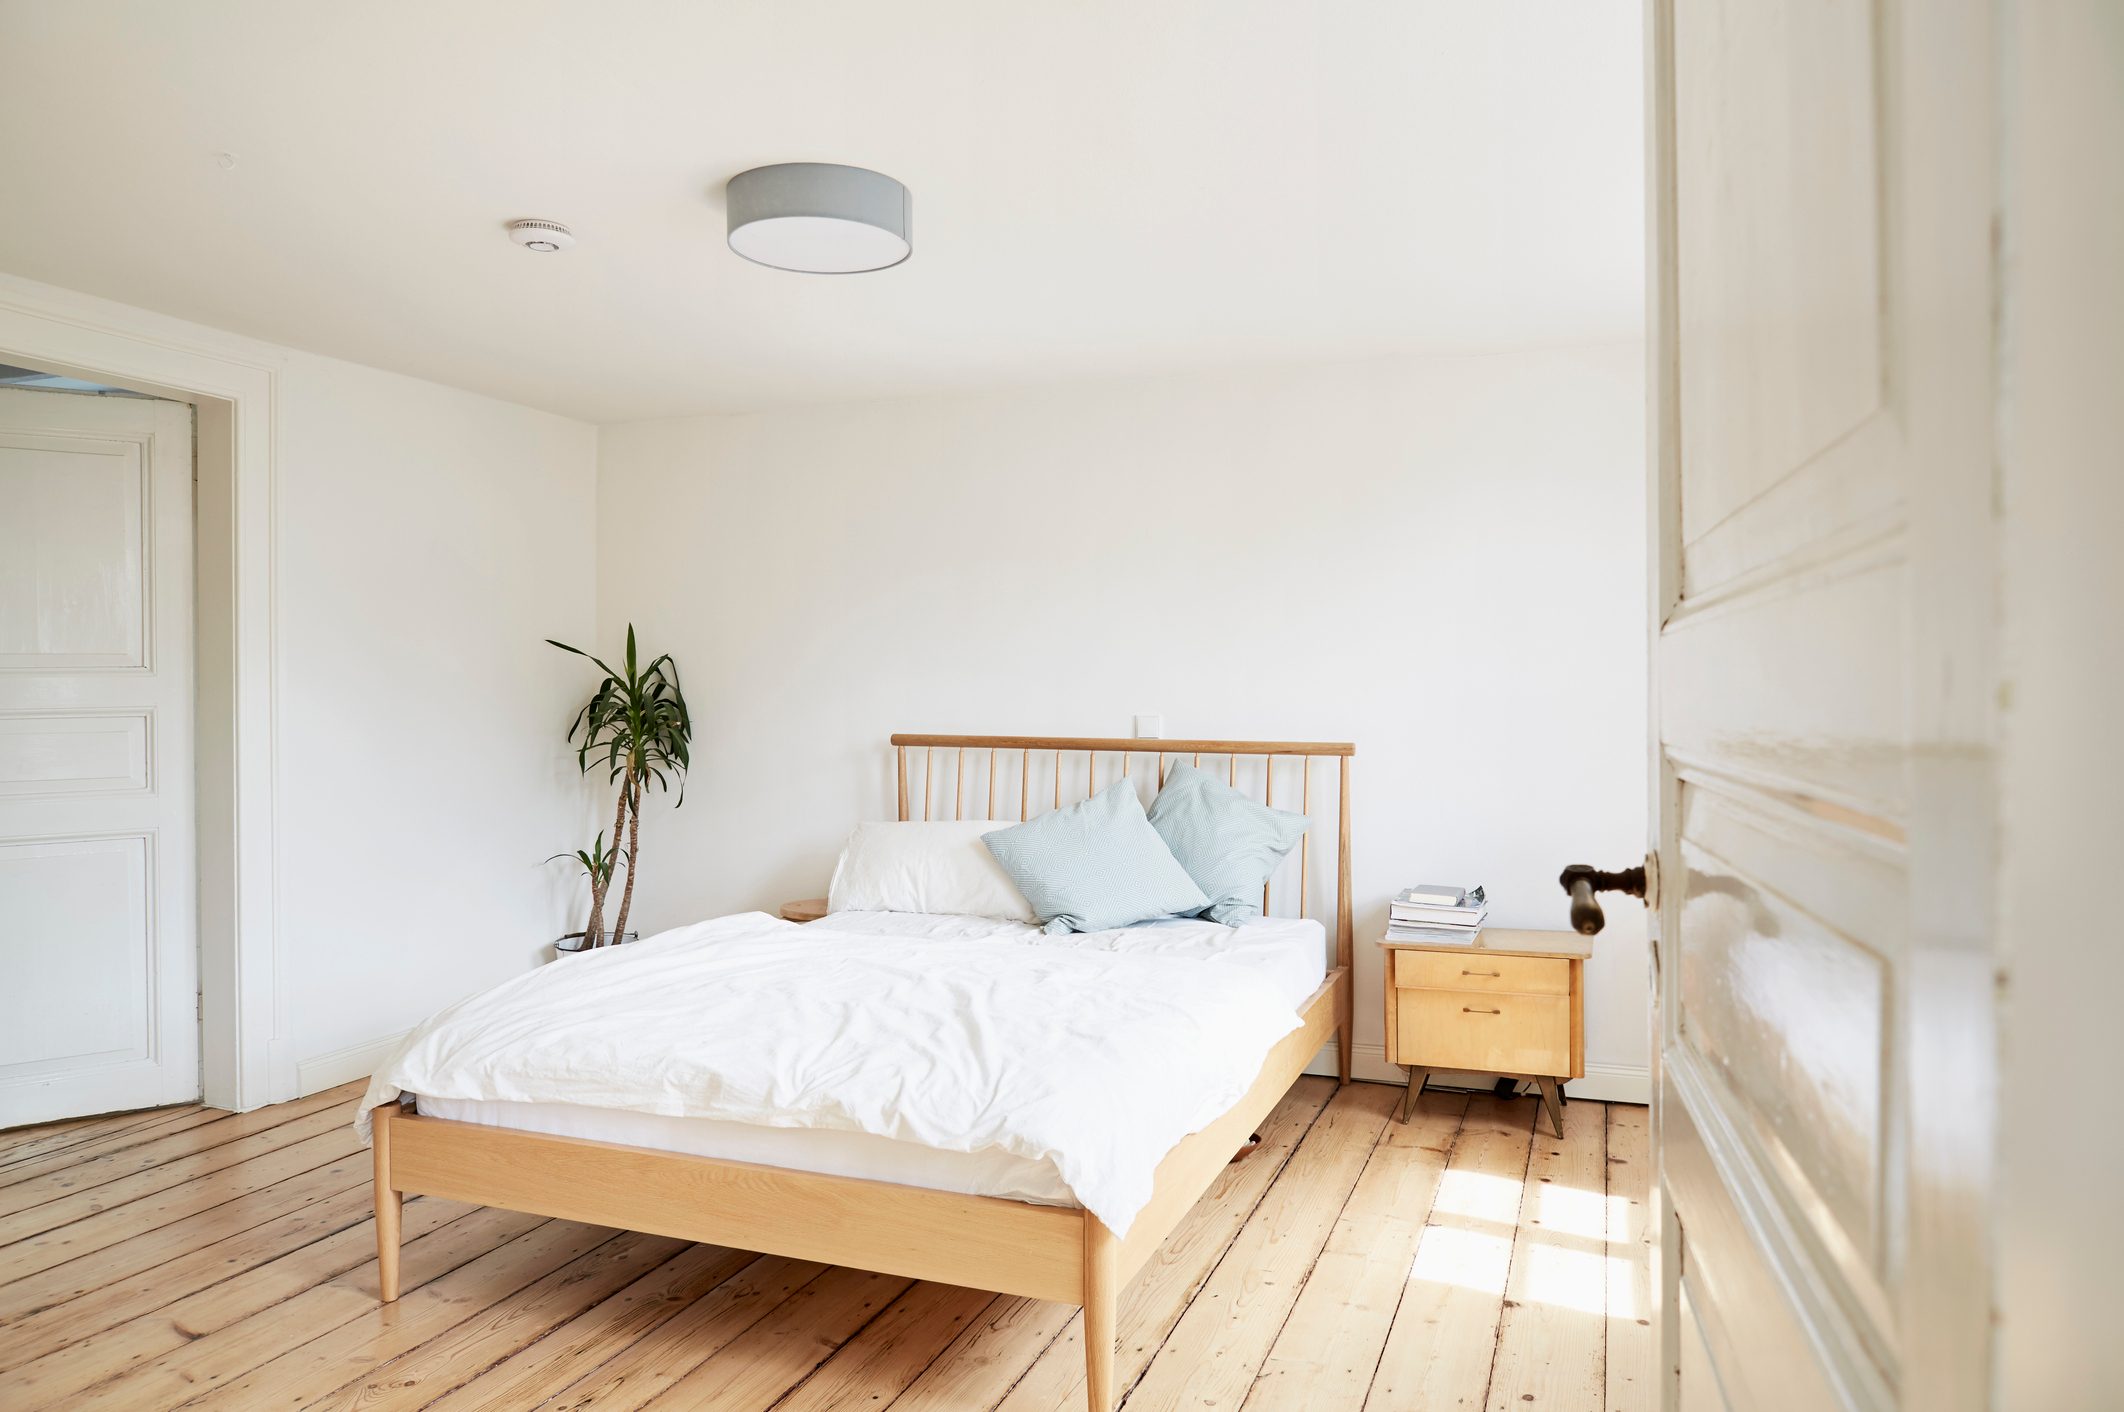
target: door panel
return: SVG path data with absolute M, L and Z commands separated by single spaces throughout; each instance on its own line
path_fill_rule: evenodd
M 1942 940 L 1935 919 L 1984 915 L 1991 862 L 1982 683 L 1994 629 L 1971 585 L 1988 572 L 1989 299 L 1986 10 L 1975 0 L 1928 6 L 1824 0 L 1653 0 L 1649 12 L 1654 429 L 1654 662 L 1659 1196 L 1680 1233 L 1680 1278 L 1662 1328 L 1681 1403 L 1788 1409 L 1982 1406 L 1983 1379 L 1965 1373 L 1990 1338 L 1981 1286 L 1945 1299 L 1920 1273 L 1982 1259 L 1981 1206 L 1957 1205 L 1984 1168 L 1937 1169 L 1947 1149 L 1984 1150 L 1989 1086 L 1919 1101 L 1920 1055 L 1956 1023 L 1987 1074 L 1991 1000 L 1958 968 L 1953 987 L 1932 984 Z
M 33 672 L 144 667 L 147 653 L 147 486 L 144 447 L 137 443 L 16 433 L 0 444 L 0 501 L 11 513 L 0 521 L 0 670 Z
M 0 680 L 0 975 L 0 1126 L 195 1099 L 199 1089 L 192 743 L 192 409 L 159 401 L 0 390 Z
M 1776 897 L 1719 857 L 1683 840 L 1686 892 L 1680 903 L 1678 1038 L 1724 1080 L 1722 1098 L 1740 1109 L 1732 1115 L 1762 1152 L 1776 1154 L 1778 1174 L 1796 1204 L 1834 1225 L 1816 1234 L 1843 1237 L 1870 1256 L 1876 1252 L 1882 1169 L 1887 968 L 1879 956 Z
M 150 715 L 144 711 L 81 713 L 23 713 L 0 717 L 0 796 L 138 793 L 149 789 Z
M 1882 411 L 1883 382 L 1876 109 L 1878 98 L 1870 6 L 1826 0 L 1716 0 L 1674 8 L 1674 94 L 1677 221 L 1686 246 L 1688 276 L 1677 289 L 1679 332 L 1691 352 L 1679 369 L 1681 455 L 1698 473 L 1680 507 L 1683 539 L 1688 543 L 1761 497 Z
M 23 943 L 11 948 L 10 984 L 18 991 L 10 1023 L 0 1035 L 0 1071 L 19 1078 L 83 1067 L 147 1059 L 154 1050 L 152 998 L 157 979 L 148 903 L 150 838 L 137 836 L 0 845 L 0 896 L 7 900 L 9 927 Z M 99 1003 L 79 1005 L 81 976 L 94 976 Z

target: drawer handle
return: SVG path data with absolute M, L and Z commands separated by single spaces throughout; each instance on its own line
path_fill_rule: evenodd
M 1496 1015 L 1501 1013 L 1500 1009 L 1462 1006 L 1463 1013 Z
M 1460 974 L 1465 977 L 1501 978 L 1501 973 L 1496 971 L 1473 971 L 1464 969 Z

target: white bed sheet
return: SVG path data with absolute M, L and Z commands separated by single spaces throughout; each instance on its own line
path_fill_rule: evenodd
M 784 1168 L 1056 1205 L 1078 1204 L 1052 1159 L 1022 1157 L 997 1149 L 960 1153 L 860 1132 L 811 1128 L 779 1128 L 701 1117 L 683 1117 L 574 1104 L 422 1097 L 416 1101 L 420 1113 L 446 1119 Z M 1311 919 L 1264 918 L 1237 928 L 1196 920 L 1162 922 L 1106 932 L 1049 936 L 1033 925 L 977 917 L 928 914 L 843 912 L 828 919 L 836 930 L 896 938 L 1070 947 L 1198 959 L 1206 964 L 1245 967 L 1270 982 L 1295 1011 L 1318 988 L 1326 973 L 1326 939 L 1323 924 Z

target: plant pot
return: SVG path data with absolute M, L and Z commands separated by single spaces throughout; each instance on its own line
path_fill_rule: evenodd
M 581 954 L 587 949 L 602 949 L 598 948 L 586 948 L 584 944 L 587 932 L 573 932 L 565 935 L 552 943 L 556 958 Z M 630 931 L 616 937 L 607 932 L 606 946 L 629 943 L 639 939 L 639 932 Z

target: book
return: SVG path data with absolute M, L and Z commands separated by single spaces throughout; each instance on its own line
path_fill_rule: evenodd
M 1486 901 L 1484 888 L 1480 885 L 1470 888 L 1438 884 L 1423 884 L 1402 889 L 1392 900 L 1396 902 L 1420 905 L 1453 906 L 1480 906 Z
M 1478 927 L 1436 927 L 1389 924 L 1385 939 L 1390 942 L 1418 942 L 1426 944 L 1443 944 L 1472 945 L 1481 932 Z
M 1390 905 L 1390 921 L 1435 925 L 1477 926 L 1486 915 L 1487 907 L 1442 907 L 1422 906 L 1397 902 Z

